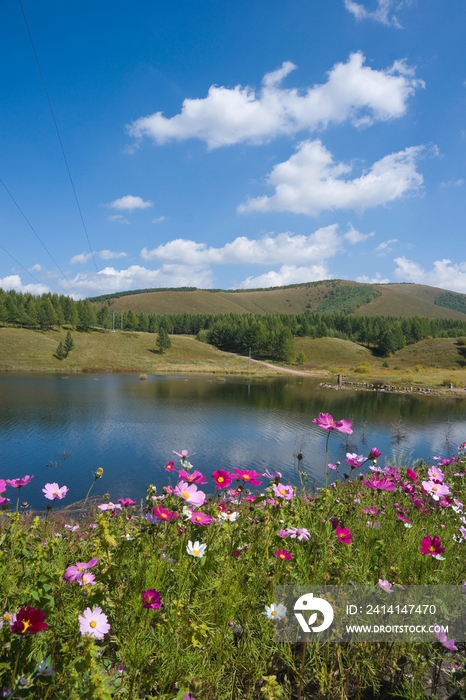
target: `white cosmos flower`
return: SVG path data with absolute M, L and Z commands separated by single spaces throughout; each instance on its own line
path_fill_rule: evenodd
M 277 604 L 273 603 L 269 606 L 265 606 L 265 612 L 261 613 L 269 619 L 274 620 L 281 620 L 285 618 L 287 611 L 286 607 L 282 604 Z
M 219 516 L 222 520 L 227 520 L 231 522 L 232 522 L 236 521 L 239 516 L 239 512 L 229 512 L 231 513 L 225 512 L 221 512 L 220 511 Z
M 192 516 L 192 512 L 193 512 L 189 507 L 185 506 L 183 506 L 182 513 L 183 518 L 186 520 L 190 520 Z
M 206 551 L 207 545 L 202 543 L 201 545 L 199 541 L 195 541 L 194 544 L 189 540 L 186 549 L 187 553 L 192 556 L 198 558 L 202 558 Z

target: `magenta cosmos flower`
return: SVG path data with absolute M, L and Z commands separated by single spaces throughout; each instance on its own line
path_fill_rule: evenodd
M 212 474 L 212 478 L 214 479 L 216 489 L 220 489 L 229 487 L 232 482 L 232 475 L 225 470 L 219 469 Z
M 335 421 L 331 415 L 327 413 L 319 413 L 318 418 L 312 420 L 314 423 L 323 429 L 330 431 L 335 429 L 341 432 L 349 434 L 353 432 L 351 428 L 352 422 L 346 419 L 343 419 L 339 421 Z
M 1 479 L 0 480 L 0 494 L 2 494 L 6 489 L 6 484 L 5 480 Z
M 207 526 L 214 522 L 215 522 L 215 518 L 200 511 L 193 511 L 190 518 L 189 518 L 192 523 L 203 526 Z
M 372 448 L 369 454 L 367 459 L 374 461 L 380 457 L 382 453 L 378 449 L 374 447 L 375 448 Z
M 50 483 L 46 484 L 42 490 L 46 499 L 51 500 L 59 499 L 63 499 L 66 495 L 68 491 L 68 487 L 64 486 L 60 488 L 57 483 L 53 482 L 55 483 Z
M 388 593 L 393 593 L 393 584 L 392 584 L 387 580 L 378 579 L 378 583 L 379 587 L 383 590 Z
M 206 498 L 205 493 L 197 489 L 197 486 L 194 484 L 188 484 L 188 482 L 181 480 L 175 488 L 173 494 L 183 499 L 189 504 L 198 507 L 202 506 L 204 503 Z
M 153 589 L 148 589 L 142 593 L 142 603 L 144 608 L 157 610 L 161 608 L 161 595 L 157 590 Z
M 237 468 L 233 468 L 235 473 L 233 477 L 237 480 L 242 480 L 252 485 L 258 486 L 262 483 L 259 479 L 262 475 L 253 470 L 248 470 Z
M 30 482 L 34 477 L 34 475 L 26 475 L 26 476 L 22 478 L 10 479 L 5 480 L 6 484 L 11 486 L 14 488 L 21 488 L 26 485 L 30 483 Z
M 389 479 L 385 477 L 381 477 L 377 478 L 369 479 L 364 479 L 363 483 L 370 488 L 381 490 L 389 491 L 391 492 L 396 490 L 396 485 Z
M 441 541 L 439 536 L 434 536 L 432 539 L 430 536 L 426 536 L 422 541 L 419 550 L 422 554 L 434 556 L 437 559 L 446 549 L 441 545 Z
M 102 611 L 100 607 L 96 607 L 92 611 L 89 607 L 85 609 L 82 616 L 78 616 L 80 625 L 80 631 L 81 635 L 88 634 L 93 637 L 100 640 L 107 634 L 110 628 L 107 616 Z
M 274 554 L 275 557 L 282 560 L 291 560 L 292 558 L 292 553 L 284 549 L 282 550 L 277 550 Z
M 178 519 L 178 515 L 175 511 L 171 511 L 161 506 L 155 506 L 153 509 L 153 515 L 160 520 L 168 522 Z
M 45 613 L 42 610 L 34 608 L 30 606 L 25 606 L 20 609 L 10 627 L 10 632 L 17 634 L 34 634 L 39 632 L 48 628 L 48 626 L 44 621 L 46 617 Z
M 180 469 L 178 473 L 179 475 L 179 479 L 185 480 L 191 483 L 202 484 L 206 484 L 208 483 L 206 478 L 201 472 L 197 471 L 190 473 L 183 469 Z
M 341 542 L 350 545 L 352 542 L 352 534 L 348 528 L 343 528 L 345 527 L 338 526 L 335 531 L 338 539 Z
M 188 454 L 188 450 L 182 450 L 181 453 L 176 451 L 172 451 L 173 453 L 174 454 L 180 457 L 183 461 L 187 460 Z M 197 453 L 192 453 L 192 455 L 196 454 Z
M 136 502 L 133 500 L 129 498 L 125 498 L 127 499 L 118 499 L 119 503 L 125 508 L 132 506 L 136 506 Z
M 413 470 L 409 468 L 406 470 L 406 474 L 407 478 L 414 482 L 416 482 L 418 478 L 418 477 L 417 473 Z
M 175 464 L 173 461 L 169 461 L 165 467 L 165 471 L 170 472 L 174 472 L 175 470 Z
M 363 465 L 367 461 L 366 457 L 362 455 L 358 455 L 355 453 L 346 453 L 346 457 L 345 461 L 351 468 L 356 469 Z

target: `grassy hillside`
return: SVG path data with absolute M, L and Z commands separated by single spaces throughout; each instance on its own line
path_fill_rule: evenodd
M 332 292 L 339 290 L 339 297 L 343 299 L 345 289 L 365 288 L 374 289 L 381 294 L 374 299 L 362 305 L 353 312 L 358 315 L 423 316 L 429 318 L 438 318 L 465 319 L 466 314 L 457 310 L 435 305 L 435 300 L 443 294 L 444 290 L 438 288 L 415 284 L 365 285 L 349 281 L 330 280 L 317 283 L 312 283 L 289 287 L 250 291 L 221 291 L 213 292 L 205 290 L 183 291 L 164 290 L 127 295 L 111 299 L 111 309 L 115 311 L 129 311 L 161 314 L 200 313 L 216 314 L 225 313 L 284 313 L 297 314 L 324 308 L 331 308 Z M 458 295 L 466 299 L 466 295 Z M 103 303 L 94 302 L 99 306 Z
M 172 347 L 161 356 L 156 350 L 156 335 L 137 332 L 103 332 L 73 333 L 75 347 L 67 358 L 61 361 L 53 357 L 59 341 L 64 342 L 67 333 L 55 331 L 39 332 L 15 328 L 0 328 L 0 371 L 74 372 L 132 372 L 152 374 L 160 373 L 190 372 L 223 374 L 232 373 L 243 373 L 248 371 L 247 359 L 224 353 L 213 347 L 197 341 L 193 336 L 171 336 Z M 260 365 L 254 365 L 254 373 L 271 373 Z

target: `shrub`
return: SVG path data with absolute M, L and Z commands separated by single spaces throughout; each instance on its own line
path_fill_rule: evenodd
M 371 369 L 371 368 L 370 364 L 365 362 L 366 363 L 361 363 L 356 366 L 354 370 L 355 373 L 366 374 L 370 373 Z
M 386 359 L 382 364 L 382 367 L 387 368 L 389 367 L 389 363 Z
M 396 370 L 401 370 L 404 368 L 400 365 L 395 365 L 393 369 Z
M 415 372 L 421 372 L 425 369 L 423 365 L 419 364 L 416 364 L 414 370 L 415 368 Z
M 302 352 L 300 352 L 296 357 L 296 361 L 299 365 L 303 365 L 307 359 L 304 353 Z

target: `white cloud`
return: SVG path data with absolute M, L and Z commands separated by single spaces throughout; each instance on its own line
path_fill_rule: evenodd
M 344 3 L 347 10 L 352 13 L 357 20 L 368 19 L 372 19 L 381 23 L 399 28 L 402 28 L 394 13 L 394 10 L 399 9 L 403 3 L 398 0 L 377 0 L 377 6 L 375 10 L 371 11 L 366 10 L 365 6 L 352 0 L 344 0 Z
M 400 117 L 406 112 L 408 98 L 419 87 L 424 87 L 423 81 L 414 79 L 414 71 L 402 61 L 397 61 L 388 69 L 376 70 L 364 65 L 365 57 L 360 51 L 350 55 L 346 63 L 337 63 L 327 74 L 327 82 L 309 88 L 304 92 L 296 88 L 282 89 L 279 84 L 297 66 L 286 60 L 281 68 L 264 76 L 260 91 L 238 85 L 233 88 L 211 85 L 206 98 L 184 100 L 181 112 L 169 119 L 159 112 L 138 119 L 127 127 L 129 134 L 137 139 L 149 136 L 159 145 L 173 139 L 181 141 L 192 137 L 205 141 L 210 149 L 242 142 L 257 144 L 266 142 L 281 134 L 291 135 L 303 130 L 311 131 L 325 127 L 330 123 L 338 124 L 349 120 L 356 126 L 366 126 L 376 121 L 382 121 Z
M 149 201 L 144 201 L 141 197 L 137 196 L 130 195 L 126 195 L 106 205 L 108 207 L 113 208 L 119 210 L 127 210 L 131 211 L 137 209 L 144 209 L 149 208 L 153 206 L 153 202 Z
M 118 270 L 113 267 L 107 267 L 97 273 L 78 273 L 71 281 L 75 289 L 83 296 L 97 292 L 101 294 L 140 288 L 153 287 L 167 287 L 192 286 L 206 288 L 212 287 L 212 274 L 209 268 L 204 266 L 172 264 L 165 264 L 160 268 L 153 271 L 138 265 L 131 266 L 126 269 Z M 60 280 L 60 286 L 66 286 L 66 281 Z
M 46 285 L 40 284 L 23 284 L 19 275 L 15 274 L 16 275 L 11 275 L 4 278 L 0 278 L 0 288 L 7 290 L 15 290 L 16 292 L 29 293 L 36 295 L 40 295 L 49 292 L 50 290 Z
M 127 252 L 114 252 L 105 249 L 99 252 L 95 252 L 94 256 L 104 260 L 119 259 L 123 258 L 127 256 Z M 92 253 L 84 253 L 73 256 L 70 261 L 70 264 L 82 263 L 83 264 L 88 262 L 92 257 Z
M 122 215 L 112 215 L 107 217 L 108 220 L 121 224 L 124 224 L 129 225 L 132 223 Z
M 368 208 L 388 203 L 407 194 L 414 194 L 420 191 L 423 180 L 422 175 L 416 171 L 416 162 L 422 151 L 422 146 L 407 148 L 403 151 L 386 156 L 375 163 L 359 177 L 354 179 L 344 179 L 352 170 L 352 166 L 344 163 L 335 163 L 332 155 L 324 146 L 320 140 L 307 140 L 298 145 L 296 153 L 287 161 L 275 165 L 267 179 L 269 184 L 275 187 L 275 194 L 270 197 L 264 196 L 248 200 L 237 208 L 240 213 L 246 213 L 252 211 L 289 211 L 295 213 L 316 216 L 322 211 L 334 209 L 352 209 L 363 211 Z
M 269 233 L 257 240 L 250 239 L 244 236 L 239 237 L 219 248 L 209 247 L 206 244 L 184 239 L 176 239 L 151 250 L 144 248 L 141 252 L 141 257 L 146 260 L 153 260 L 176 261 L 182 264 L 204 265 L 211 264 L 221 265 L 230 264 L 259 264 L 268 265 L 280 263 L 286 265 L 319 263 L 334 255 L 342 249 L 343 237 L 338 234 L 338 225 L 334 224 L 319 229 L 307 236 L 294 234 L 290 232 L 281 233 L 276 235 Z M 354 229 L 345 235 L 353 236 Z
M 418 263 L 411 261 L 404 257 L 399 257 L 394 259 L 397 266 L 394 272 L 394 276 L 399 280 L 432 286 L 462 293 L 466 293 L 466 262 L 457 263 L 453 264 L 451 260 L 447 259 L 433 262 L 433 269 L 429 271 L 424 270 Z
M 461 179 L 446 181 L 448 182 L 442 182 L 440 185 L 441 188 L 456 187 L 461 187 L 465 182 L 464 178 L 459 178 Z
M 241 283 L 238 288 L 250 289 L 285 285 L 329 279 L 333 277 L 329 272 L 326 266 L 322 265 L 303 266 L 287 265 L 282 265 L 278 272 L 274 271 L 270 271 L 264 274 L 254 277 L 248 277 Z
M 392 252 L 391 244 L 397 243 L 398 239 L 394 238 L 396 239 L 390 239 L 384 242 L 381 242 L 372 252 L 376 254 L 378 256 L 384 256 L 391 252 Z
M 390 282 L 389 278 L 382 278 L 380 274 L 380 273 L 377 272 L 374 277 L 371 278 L 365 275 L 360 276 L 356 278 L 356 281 L 361 283 L 372 284 L 387 284 Z
M 349 223 L 350 229 L 347 233 L 344 234 L 344 238 L 354 245 L 358 243 L 363 242 L 369 238 L 374 236 L 374 232 L 367 234 L 363 234 L 354 228 L 351 223 Z
M 35 264 L 31 268 L 27 269 L 31 272 L 38 271 L 39 273 L 42 269 L 40 264 Z
M 154 224 L 158 224 L 161 223 L 166 220 L 166 218 L 165 216 L 161 216 L 156 218 L 155 218 L 150 221 Z

